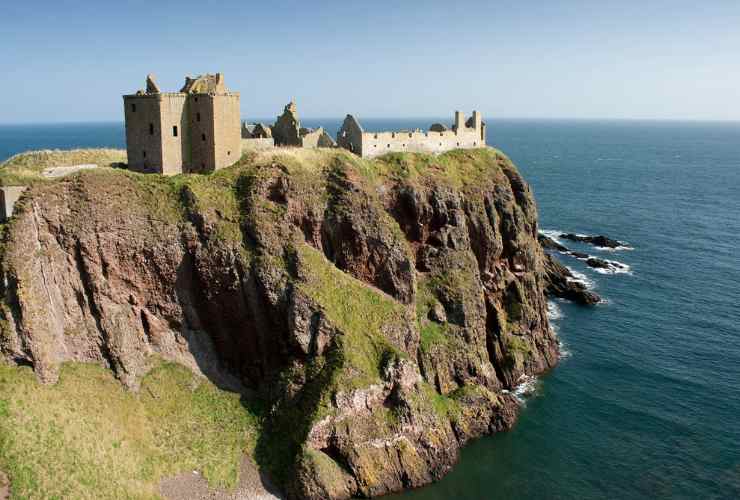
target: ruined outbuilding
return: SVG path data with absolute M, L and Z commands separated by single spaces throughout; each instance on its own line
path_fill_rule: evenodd
M 453 125 L 449 128 L 441 124 L 433 124 L 427 132 L 419 130 L 405 131 L 365 132 L 358 120 L 351 115 L 347 115 L 337 135 L 337 145 L 365 158 L 372 158 L 391 152 L 414 152 L 439 153 L 455 149 L 468 149 L 486 146 L 486 126 L 479 112 L 473 110 L 472 117 L 466 121 L 463 112 L 456 111 Z
M 152 75 L 147 76 L 146 89 L 124 97 L 128 167 L 133 171 L 167 174 L 176 174 L 186 172 L 205 173 L 229 166 L 236 162 L 241 156 L 241 141 L 240 98 L 239 93 L 227 90 L 222 73 L 204 75 L 193 78 L 186 77 L 185 83 L 179 92 L 161 92 Z
M 309 148 L 330 147 L 335 147 L 336 144 L 329 134 L 321 127 L 315 129 L 302 127 L 299 118 L 295 101 L 293 100 L 285 106 L 282 115 L 278 116 L 276 122 L 272 128 L 272 134 L 275 140 L 275 146 L 288 146 Z

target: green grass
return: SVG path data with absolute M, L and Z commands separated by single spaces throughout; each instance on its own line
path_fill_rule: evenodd
M 0 185 L 26 185 L 41 182 L 50 182 L 41 175 L 43 170 L 50 167 L 79 165 L 84 164 L 95 164 L 101 167 L 109 167 L 127 162 L 125 150 L 95 148 L 97 149 L 51 150 L 32 151 L 16 154 L 0 164 Z
M 385 338 L 382 332 L 385 327 L 395 322 L 406 321 L 405 307 L 384 293 L 363 283 L 338 269 L 318 251 L 307 245 L 300 245 L 297 251 L 309 274 L 307 281 L 299 285 L 302 291 L 322 305 L 330 322 L 340 329 L 345 335 L 340 339 L 344 356 L 344 372 L 339 381 L 342 388 L 365 387 L 379 380 L 382 362 L 388 354 L 399 354 Z
M 209 382 L 174 364 L 162 364 L 143 379 L 140 393 L 127 392 L 106 368 L 87 364 L 64 364 L 57 385 L 40 385 L 30 369 L 0 365 L 0 468 L 11 477 L 13 498 L 157 498 L 158 483 L 162 477 L 196 469 L 202 472 L 211 485 L 235 487 L 242 454 L 251 452 L 255 444 L 258 430 L 258 419 L 242 406 L 239 395 L 219 390 Z

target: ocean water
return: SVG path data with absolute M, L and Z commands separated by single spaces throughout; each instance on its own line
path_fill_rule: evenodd
M 580 273 L 607 302 L 591 309 L 559 301 L 552 302 L 553 321 L 567 354 L 558 367 L 533 384 L 533 394 L 523 398 L 521 417 L 512 431 L 480 439 L 465 447 L 458 467 L 436 484 L 390 498 L 400 500 L 475 499 L 740 498 L 740 124 L 704 123 L 488 120 L 488 142 L 510 155 L 533 188 L 538 202 L 541 229 L 607 235 L 627 243 L 631 249 L 609 252 L 565 241 L 567 246 L 629 265 L 629 273 L 599 274 L 573 258 L 562 257 L 563 262 Z M 124 146 L 122 124 L 0 126 L 0 160 L 21 150 L 86 146 Z M 425 127 L 430 120 L 365 120 L 366 129 Z M 308 126 L 324 125 L 333 134 L 340 120 L 305 120 Z

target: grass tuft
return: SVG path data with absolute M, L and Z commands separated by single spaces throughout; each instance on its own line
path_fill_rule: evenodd
M 0 365 L 0 468 L 11 477 L 13 498 L 156 498 L 160 478 L 195 469 L 201 470 L 211 485 L 225 487 L 236 486 L 242 453 L 253 450 L 258 430 L 258 420 L 242 406 L 239 395 L 219 390 L 206 380 L 195 376 L 185 368 L 174 364 L 161 364 L 143 379 L 140 392 L 136 394 L 126 391 L 108 369 L 92 364 L 64 364 L 57 385 L 40 385 L 29 368 Z

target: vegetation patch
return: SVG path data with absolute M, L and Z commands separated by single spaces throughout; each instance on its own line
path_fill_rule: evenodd
M 25 185 L 48 181 L 41 174 L 46 168 L 65 166 L 72 166 L 86 164 L 94 164 L 100 167 L 111 167 L 126 164 L 127 158 L 125 150 L 95 148 L 97 149 L 51 150 L 31 151 L 15 155 L 0 164 L 0 185 Z
M 307 281 L 299 286 L 302 291 L 322 305 L 330 322 L 342 331 L 344 335 L 340 340 L 345 357 L 344 362 L 345 373 L 339 382 L 342 389 L 349 389 L 371 385 L 379 380 L 381 365 L 387 353 L 400 354 L 386 339 L 382 333 L 384 326 L 405 321 L 405 307 L 383 292 L 367 285 L 338 269 L 318 251 L 307 245 L 300 245 L 297 250 L 307 276 Z
M 127 392 L 106 368 L 88 364 L 64 364 L 57 385 L 40 385 L 30 368 L 0 365 L 0 467 L 11 477 L 13 498 L 157 498 L 158 482 L 164 477 L 186 471 L 200 470 L 212 486 L 231 487 L 236 486 L 242 453 L 253 451 L 259 429 L 257 418 L 243 407 L 239 395 L 222 391 L 183 367 L 172 364 L 161 364 L 143 379 L 139 393 Z

